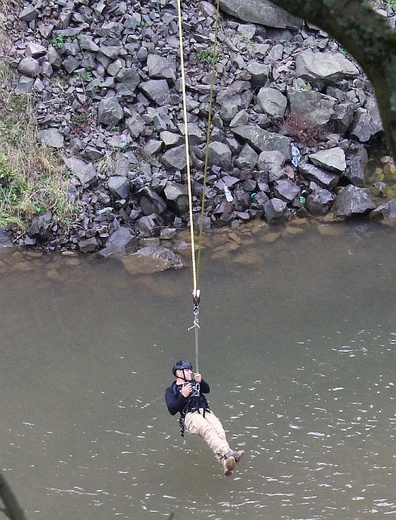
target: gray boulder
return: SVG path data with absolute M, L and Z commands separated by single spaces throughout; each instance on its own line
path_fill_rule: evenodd
M 260 62 L 256 60 L 250 60 L 247 64 L 245 68 L 251 77 L 251 83 L 257 86 L 265 85 L 271 73 L 269 66 Z
M 173 181 L 167 181 L 164 191 L 164 194 L 168 203 L 171 208 L 181 215 L 188 211 L 188 201 L 187 186 Z
M 50 147 L 59 149 L 64 147 L 64 136 L 60 133 L 58 129 L 54 128 L 50 128 L 39 131 L 37 135 L 38 139 L 45 145 Z
M 54 47 L 50 46 L 48 50 L 47 58 L 49 62 L 55 69 L 59 69 L 62 65 L 62 59 L 60 55 Z
M 348 130 L 353 122 L 353 117 L 355 113 L 356 109 L 356 105 L 352 103 L 340 103 L 334 107 L 334 112 L 331 118 L 333 125 L 334 131 L 340 133 L 338 134 L 344 135 Z
M 335 195 L 328 190 L 321 187 L 315 183 L 311 181 L 310 186 L 311 193 L 306 197 L 305 207 L 311 215 L 323 215 L 327 213 L 330 209 L 332 205 L 335 198 Z
M 172 171 L 177 170 L 181 171 L 185 169 L 187 164 L 185 146 L 185 144 L 169 149 L 162 154 L 162 162 L 164 166 Z
M 121 68 L 118 72 L 116 76 L 116 90 L 118 95 L 125 96 L 129 96 L 133 94 L 140 81 L 140 77 L 139 73 L 137 69 L 133 67 L 129 68 Z
M 293 182 L 289 179 L 279 180 L 279 181 L 275 182 L 274 189 L 274 193 L 276 197 L 289 203 L 293 201 L 300 193 L 300 188 Z
M 148 73 L 151 78 L 160 79 L 166 79 L 174 81 L 176 80 L 176 61 L 172 58 L 166 57 L 155 54 L 149 54 L 147 61 Z
M 43 57 L 47 54 L 47 49 L 43 46 L 41 45 L 36 42 L 29 42 L 26 48 L 26 52 L 27 56 L 30 56 L 36 59 Z
M 262 171 L 268 175 L 268 181 L 270 176 L 274 178 L 274 179 L 279 178 L 283 175 L 283 166 L 286 160 L 286 156 L 281 152 L 276 150 L 274 151 L 267 151 L 261 152 L 258 158 L 257 165 L 258 169 Z
M 240 94 L 234 93 L 233 95 L 225 98 L 221 101 L 221 104 L 219 114 L 222 120 L 227 123 L 234 119 L 238 112 L 242 104 L 242 98 Z
M 38 15 L 38 12 L 35 6 L 31 4 L 29 4 L 21 11 L 19 15 L 19 19 L 24 22 L 28 23 L 36 19 Z
M 237 159 L 236 158 L 236 163 L 241 169 L 245 169 L 253 170 L 256 166 L 259 155 L 250 145 L 246 143 L 243 147 Z
M 309 155 L 309 158 L 312 163 L 317 166 L 339 174 L 345 173 L 346 166 L 345 153 L 343 149 L 339 147 L 329 148 L 331 149 L 320 150 L 317 152 Z
M 267 195 L 264 191 L 260 191 L 256 193 L 256 194 L 252 199 L 251 205 L 249 211 L 252 216 L 256 218 L 261 218 L 264 212 L 264 205 L 269 201 L 269 197 Z
M 157 80 L 151 80 L 144 82 L 140 83 L 140 88 L 145 95 L 151 100 L 160 106 L 164 105 L 169 104 L 170 100 L 170 90 L 167 81 L 164 79 Z
M 311 49 L 307 49 L 296 55 L 296 76 L 311 81 L 322 81 L 328 83 L 334 83 L 346 78 L 354 78 L 359 75 L 359 70 L 353 62 L 349 60 L 341 53 L 319 52 L 315 52 Z
M 62 65 L 67 72 L 68 74 L 72 74 L 75 70 L 81 66 L 80 62 L 73 56 L 67 56 L 65 60 L 63 60 Z
M 353 122 L 354 114 L 356 110 L 356 105 L 352 103 L 340 103 L 335 105 L 333 114 L 331 118 L 332 122 L 334 126 L 334 130 L 342 135 L 344 135 L 348 130 Z
M 125 125 L 132 137 L 137 138 L 144 130 L 146 125 L 145 121 L 141 115 L 138 112 L 132 111 L 131 116 L 126 119 L 125 124 Z
M 30 56 L 23 58 L 20 62 L 18 66 L 18 71 L 22 74 L 31 77 L 38 77 L 41 71 L 41 67 L 39 61 L 34 58 Z
M 107 144 L 108 148 L 113 150 L 117 149 L 121 150 L 125 149 L 133 143 L 133 140 L 131 136 L 125 133 L 120 134 L 116 133 L 112 133 L 114 134 L 107 140 Z M 118 127 L 117 127 L 112 131 L 118 131 Z M 109 129 L 112 130 L 112 128 Z
M 153 214 L 160 215 L 165 211 L 166 207 L 166 201 L 157 193 L 152 189 L 147 187 L 140 193 L 139 203 L 144 215 L 149 216 Z
M 136 237 L 132 234 L 128 228 L 120 226 L 114 233 L 110 235 L 105 248 L 99 251 L 98 255 L 104 258 L 108 257 L 115 254 L 125 254 L 132 246 L 136 247 Z
M 370 214 L 370 218 L 377 220 L 387 218 L 393 220 L 391 221 L 396 221 L 396 199 L 389 200 L 390 201 L 380 205 L 373 210 Z
M 368 213 L 377 207 L 363 189 L 353 185 L 349 185 L 344 187 L 336 198 L 333 207 L 336 217 L 340 219 L 346 219 L 354 215 L 359 215 Z
M 253 95 L 249 81 L 240 80 L 236 80 L 228 86 L 220 91 L 216 97 L 216 101 L 220 106 L 219 115 L 223 121 L 228 122 L 232 120 L 238 112 L 240 110 L 248 107 Z
M 79 181 L 83 188 L 87 188 L 93 184 L 97 181 L 97 174 L 95 166 L 91 163 L 87 163 L 80 159 L 73 157 L 63 159 L 67 167 L 74 175 Z
M 163 247 L 143 247 L 133 254 L 125 257 L 122 260 L 125 269 L 131 274 L 148 274 L 163 271 L 169 269 L 178 269 L 183 267 L 183 262 L 174 252 L 167 248 Z
M 129 196 L 130 192 L 130 182 L 128 178 L 121 176 L 111 176 L 108 180 L 108 188 L 111 194 L 117 199 L 125 199 Z
M 263 206 L 263 214 L 264 218 L 267 223 L 279 223 L 285 220 L 287 213 L 287 203 L 279 198 L 274 198 L 267 201 Z
M 279 118 L 283 117 L 286 109 L 287 103 L 287 97 L 282 94 L 278 89 L 269 87 L 264 87 L 260 89 L 257 95 L 257 104 L 263 111 L 266 114 L 271 118 Z
M 160 140 L 156 140 L 152 139 L 147 141 L 143 149 L 147 157 L 152 157 L 161 151 L 163 144 L 164 143 Z
M 86 238 L 79 241 L 78 246 L 80 252 L 85 254 L 88 253 L 92 253 L 98 250 L 99 246 L 99 244 L 96 238 L 97 237 L 89 237 L 91 238 Z
M 32 220 L 27 231 L 27 235 L 31 238 L 39 239 L 37 240 L 41 241 L 47 241 L 50 231 L 50 229 L 53 223 L 52 218 L 52 212 L 48 211 L 42 215 L 36 215 Z
M 136 223 L 136 231 L 140 237 L 152 237 L 160 235 L 161 226 L 163 221 L 157 214 L 153 213 L 149 215 L 146 215 L 138 219 Z
M 350 149 L 347 156 L 345 176 L 350 180 L 350 182 L 356 186 L 363 187 L 365 183 L 365 172 L 368 162 L 368 154 L 366 148 L 362 145 L 355 144 L 354 146 L 350 147 Z
M 290 148 L 291 139 L 287 137 L 265 130 L 257 126 L 251 125 L 245 125 L 230 129 L 235 135 L 240 137 L 246 141 L 255 149 L 260 152 L 265 151 L 280 151 L 287 159 L 291 159 Z
M 383 130 L 382 120 L 379 111 L 377 101 L 374 95 L 371 95 L 365 103 L 365 107 L 369 114 L 372 122 L 373 132 L 373 137 L 378 133 Z
M 181 145 L 184 140 L 184 139 L 180 134 L 166 130 L 160 133 L 160 137 L 166 149 L 167 148 Z
M 238 112 L 230 122 L 228 126 L 233 127 L 242 126 L 247 124 L 249 120 L 249 115 L 246 109 L 243 109 Z
M 79 38 L 79 42 L 80 50 L 82 50 L 89 51 L 94 53 L 99 51 L 99 46 L 95 43 L 93 38 L 91 35 L 87 34 L 81 34 Z
M 108 58 L 108 60 L 102 58 L 102 63 L 103 62 L 107 62 L 110 60 L 116 60 L 120 54 L 121 48 L 120 46 L 116 45 L 100 45 L 100 50 L 99 48 L 100 53 L 98 59 L 101 59 L 101 58 L 100 54 L 101 54 L 106 58 Z
M 375 99 L 369 99 L 364 108 L 358 108 L 355 113 L 353 122 L 350 131 L 351 136 L 354 137 L 363 143 L 367 142 L 381 131 L 382 131 L 382 124 Z
M 324 125 L 329 122 L 333 115 L 337 101 L 335 98 L 322 94 L 316 91 L 304 90 L 290 88 L 288 91 L 288 97 L 290 105 L 290 109 L 292 114 L 300 117 L 302 126 L 306 125 L 309 127 Z
M 368 142 L 371 138 L 373 134 L 373 127 L 371 118 L 367 110 L 363 108 L 358 108 L 354 115 L 354 120 L 351 126 L 350 132 L 351 136 L 357 139 L 362 143 Z
M 337 186 L 339 181 L 339 175 L 325 170 L 323 169 L 305 162 L 301 162 L 298 167 L 299 173 L 306 179 L 314 182 L 323 188 L 331 190 Z
M 2 228 L 0 228 L 0 248 L 5 247 L 12 247 L 13 245 L 13 238 L 11 233 Z
M 225 143 L 217 142 L 211 142 L 208 147 L 208 157 L 210 165 L 215 165 L 221 168 L 222 170 L 227 171 L 231 168 L 232 164 L 232 154 L 231 150 Z
M 102 124 L 108 127 L 112 127 L 118 125 L 124 117 L 124 111 L 122 107 L 118 101 L 116 97 L 111 97 L 100 100 L 98 108 L 98 121 Z
M 20 76 L 16 90 L 19 93 L 23 93 L 25 94 L 31 91 L 35 83 L 35 79 L 27 76 Z
M 303 21 L 291 15 L 285 11 L 266 0 L 220 0 L 220 6 L 223 11 L 235 17 L 247 22 L 250 22 L 277 28 L 298 28 L 302 26 Z

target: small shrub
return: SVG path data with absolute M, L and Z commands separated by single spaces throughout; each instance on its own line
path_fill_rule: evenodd
M 62 34 L 58 34 L 51 40 L 51 44 L 54 48 L 58 49 L 62 47 L 64 44 L 64 37 Z
M 201 61 L 208 63 L 212 63 L 213 61 L 213 51 L 210 49 L 205 49 L 201 51 L 200 51 L 198 55 L 198 60 Z
M 83 111 L 80 111 L 72 117 L 72 121 L 73 125 L 79 129 L 83 129 L 89 127 L 92 121 L 91 120 L 90 116 L 87 111 L 81 110 Z
M 92 80 L 93 74 L 91 71 L 83 71 L 78 75 L 79 79 L 83 81 L 83 82 Z
M 275 122 L 275 124 L 278 128 L 279 132 L 292 138 L 297 142 L 307 147 L 311 147 L 323 140 L 327 131 L 327 127 L 316 125 L 313 126 L 309 125 L 302 114 L 286 112 L 284 118 L 279 121 Z

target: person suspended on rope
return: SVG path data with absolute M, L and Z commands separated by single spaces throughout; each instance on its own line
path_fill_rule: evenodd
M 184 431 L 197 435 L 204 439 L 212 450 L 217 460 L 222 464 L 225 476 L 230 476 L 243 455 L 244 451 L 235 451 L 231 449 L 227 441 L 224 429 L 220 421 L 210 409 L 205 394 L 210 393 L 210 386 L 198 372 L 194 374 L 192 364 L 184 359 L 175 363 L 172 369 L 175 380 L 165 391 L 165 400 L 171 416 L 180 413 L 180 433 L 184 438 Z

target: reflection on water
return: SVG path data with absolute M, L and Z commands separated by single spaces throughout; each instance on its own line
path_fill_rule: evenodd
M 129 276 L 118 260 L 104 261 L 0 251 L 0 312 L 2 375 L 0 384 L 2 468 L 31 519 L 166 518 L 174 511 L 174 519 L 303 518 L 359 518 L 367 514 L 395 514 L 395 345 L 396 339 L 394 290 L 396 238 L 393 230 L 375 226 L 331 226 L 334 233 L 323 235 L 316 230 L 294 231 L 274 242 L 256 230 L 237 234 L 226 231 L 211 237 L 203 255 L 200 348 L 200 368 L 212 387 L 210 402 L 228 430 L 232 446 L 246 449 L 247 455 L 232 478 L 225 478 L 209 449 L 197 438 L 180 439 L 177 420 L 168 414 L 163 401 L 164 388 L 171 382 L 170 367 L 180 357 L 194 358 L 193 333 L 186 331 L 192 322 L 191 279 L 190 269 L 140 276 Z

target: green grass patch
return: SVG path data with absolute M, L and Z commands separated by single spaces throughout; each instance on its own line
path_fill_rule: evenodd
M 7 16 L 13 12 L 18 13 L 23 7 L 21 0 L 3 0 L 0 4 L 0 226 L 4 227 L 11 224 L 14 230 L 24 232 L 34 216 L 51 211 L 54 219 L 67 231 L 78 224 L 80 220 L 81 206 L 70 199 L 68 195 L 68 188 L 70 181 L 70 175 L 58 152 L 40 144 L 37 138 L 38 129 L 33 95 L 17 92 L 17 75 L 8 65 L 6 57 L 9 44 L 9 36 L 7 36 Z
M 51 211 L 55 220 L 67 230 L 78 224 L 81 207 L 69 199 L 67 189 L 70 182 L 70 177 L 67 169 L 60 157 L 59 153 L 39 143 L 37 137 L 37 127 L 34 100 L 31 95 L 20 93 L 16 90 L 16 79 L 12 71 L 4 61 L 0 62 L 0 226 L 12 223 L 14 229 L 22 231 L 26 230 L 31 219 L 36 215 Z

